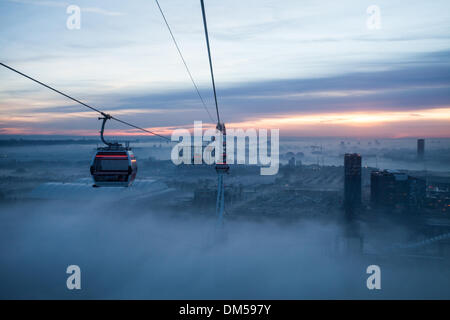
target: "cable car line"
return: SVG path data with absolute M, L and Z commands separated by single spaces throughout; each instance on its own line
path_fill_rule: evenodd
M 53 91 L 86 107 L 100 114 L 108 119 L 111 119 L 126 125 L 134 128 L 151 134 L 165 139 L 171 141 L 171 139 L 157 133 L 140 127 L 132 124 L 110 115 L 81 101 L 66 94 L 46 84 L 27 75 L 5 64 L 0 62 L 0 66 L 1 65 L 10 70 L 43 86 Z
M 162 135 L 158 134 L 154 132 L 143 128 L 132 124 L 125 121 L 119 119 L 113 116 L 111 116 L 111 120 L 112 119 L 116 121 L 134 128 L 148 133 L 165 139 L 169 141 L 171 141 L 171 139 Z
M 215 122 L 209 111 L 207 106 L 206 105 L 202 96 L 201 95 L 197 85 L 194 80 L 186 61 L 185 60 L 180 49 L 169 24 L 161 7 L 158 0 L 155 0 L 156 3 L 162 16 L 170 34 L 176 48 L 183 63 L 192 83 L 208 115 L 212 122 Z
M 215 104 L 217 116 L 217 122 L 219 127 L 221 123 L 220 120 L 216 91 L 213 69 L 212 61 L 211 57 L 209 41 L 208 32 L 207 26 L 205 9 L 203 0 L 201 0 L 201 5 L 203 21 L 207 47 L 209 61 L 210 69 L 211 76 L 213 89 Z

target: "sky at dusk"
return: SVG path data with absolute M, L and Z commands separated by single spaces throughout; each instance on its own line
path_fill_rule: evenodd
M 233 128 L 279 128 L 281 136 L 426 137 L 450 137 L 450 4 L 449 0 L 419 1 L 345 1 L 205 0 L 219 105 L 223 121 Z M 68 1 L 20 0 L 0 0 L 0 61 L 85 102 L 139 126 L 167 134 L 174 128 L 190 128 L 196 120 L 211 122 L 191 83 L 156 5 L 153 0 L 72 0 Z M 0 68 L 0 134 L 51 134 L 96 135 L 100 125 L 96 114 L 4 68 Z M 199 0 L 159 0 L 188 64 L 212 115 L 214 106 Z M 81 7 L 80 30 L 68 30 L 66 9 L 70 4 Z M 371 29 L 366 26 L 369 5 L 378 5 L 381 15 L 381 29 Z M 116 122 L 110 126 L 116 134 L 134 134 L 132 130 Z

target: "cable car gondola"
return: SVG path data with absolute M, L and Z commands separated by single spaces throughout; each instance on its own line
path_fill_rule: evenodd
M 90 171 L 94 181 L 93 187 L 127 187 L 131 185 L 136 177 L 137 169 L 137 162 L 131 149 L 128 145 L 124 146 L 116 142 L 106 142 L 103 136 L 105 124 L 108 119 L 111 119 L 111 116 L 107 114 L 103 114 L 104 118 L 98 118 L 103 121 L 100 133 L 102 142 L 108 146 L 98 148 L 91 164 Z

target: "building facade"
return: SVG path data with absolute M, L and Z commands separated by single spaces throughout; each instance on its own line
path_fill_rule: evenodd
M 417 156 L 419 159 L 423 159 L 425 155 L 425 140 L 423 139 L 418 139 L 417 142 Z
M 426 195 L 426 184 L 425 180 L 407 175 L 408 174 L 402 172 L 383 170 L 385 171 L 371 171 L 371 202 L 374 207 L 409 209 L 417 209 L 423 207 Z
M 344 159 L 344 204 L 345 208 L 349 209 L 353 209 L 361 204 L 361 156 L 355 153 L 353 154 L 345 154 Z

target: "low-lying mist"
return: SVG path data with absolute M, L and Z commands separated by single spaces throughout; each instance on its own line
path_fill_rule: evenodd
M 216 227 L 214 219 L 180 213 L 174 214 L 129 206 L 125 203 L 113 203 L 98 200 L 87 202 L 39 202 L 3 205 L 0 216 L 0 298 L 34 298 L 167 299 L 303 299 L 320 298 L 324 299 L 375 298 L 450 298 L 450 269 L 442 262 L 420 263 L 352 252 L 336 252 L 335 243 L 343 234 L 340 225 L 301 221 L 286 224 L 228 219 L 222 229 Z M 382 290 L 368 290 L 366 286 L 366 267 L 372 264 L 380 265 L 382 274 Z M 81 290 L 67 290 L 66 285 L 66 267 L 77 264 L 81 269 Z

